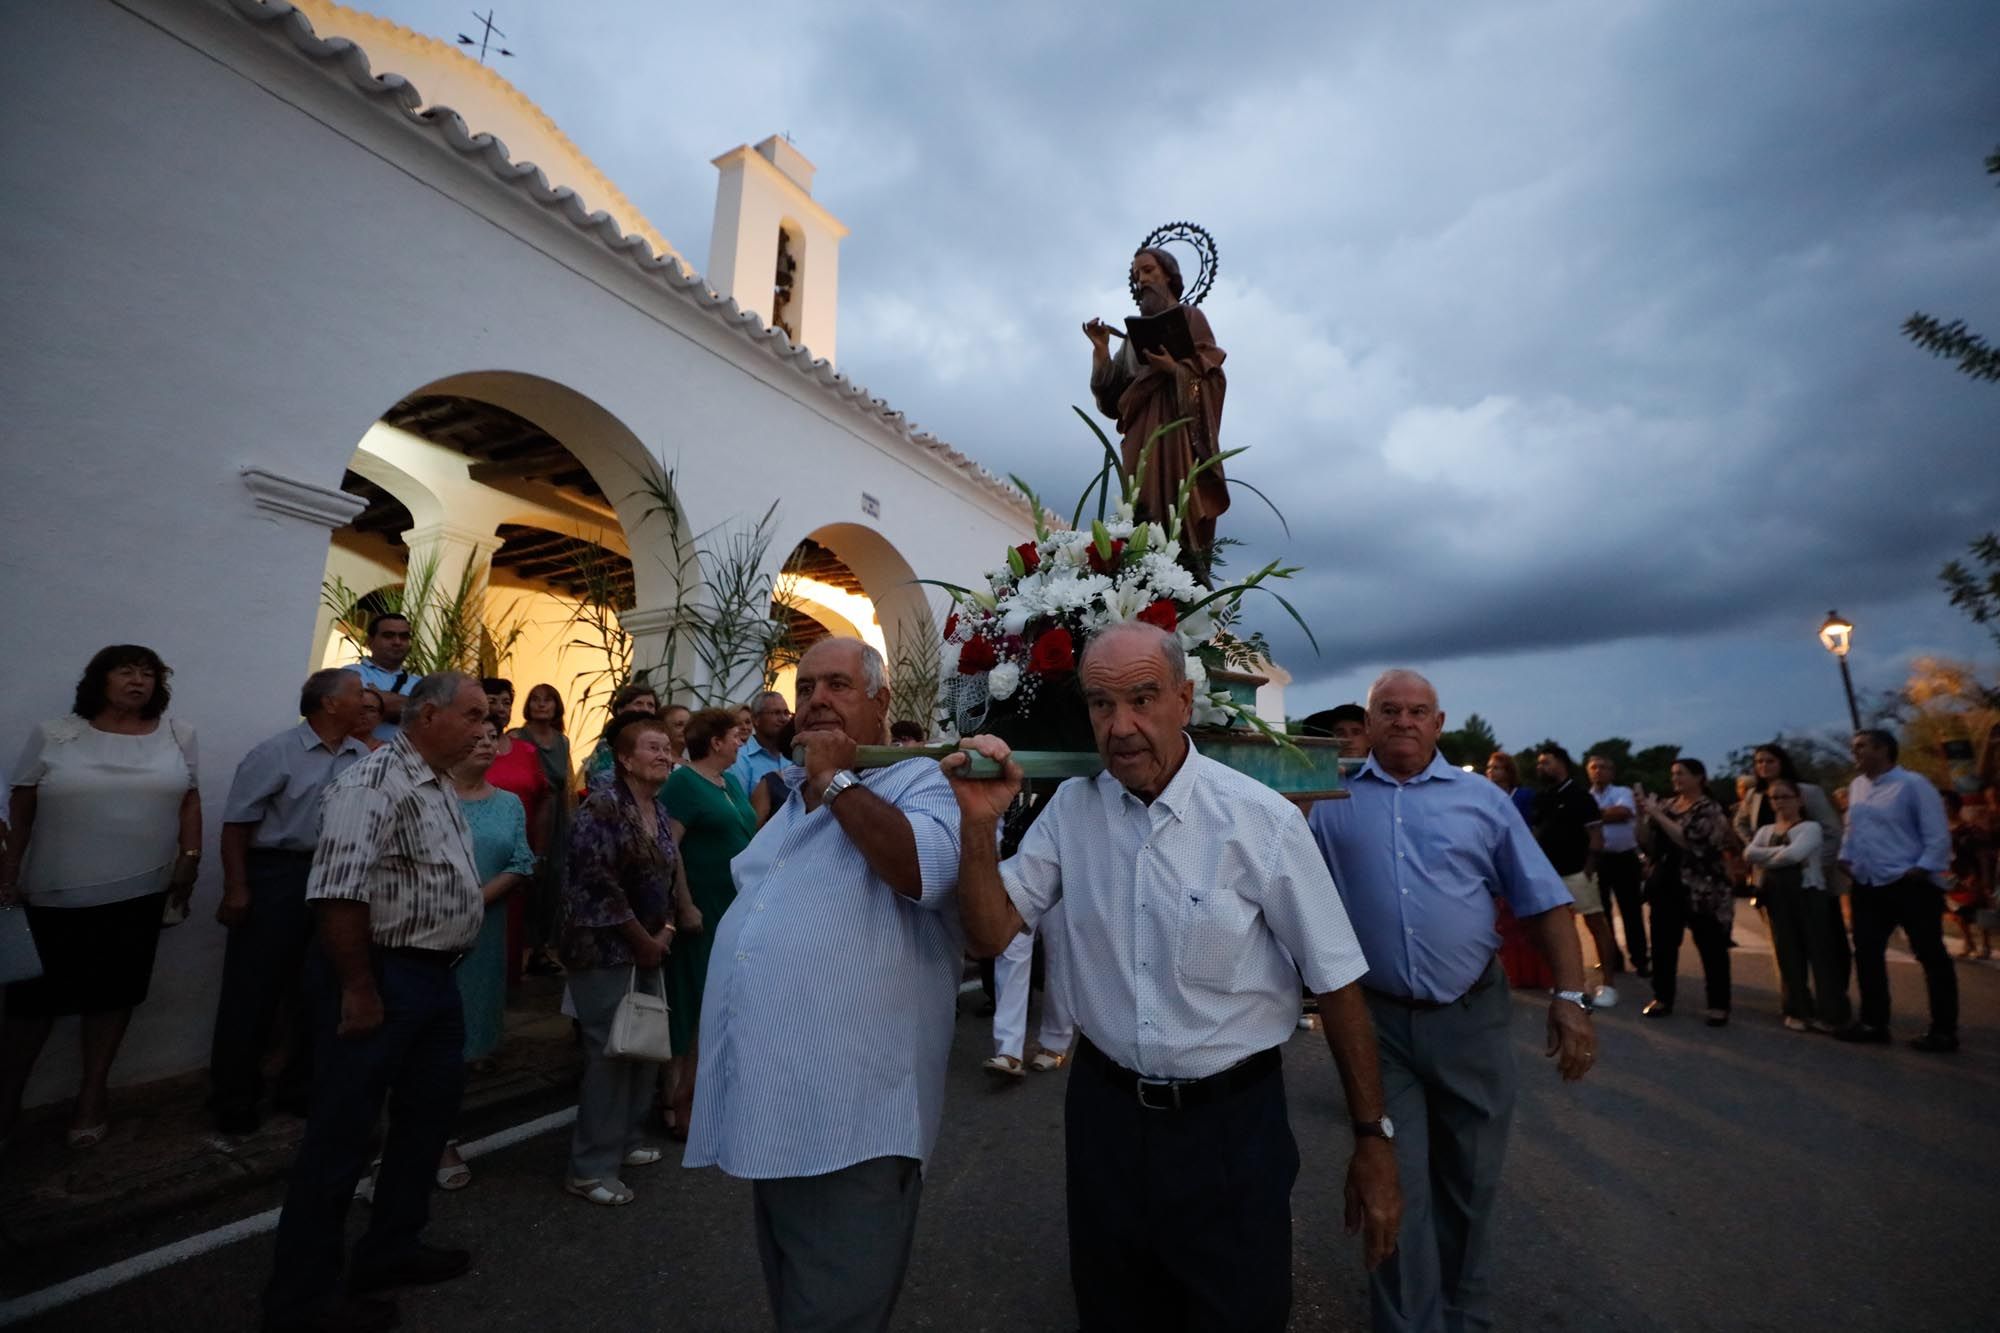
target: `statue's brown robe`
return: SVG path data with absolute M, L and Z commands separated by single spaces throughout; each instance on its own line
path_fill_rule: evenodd
M 1178 361 L 1171 376 L 1145 363 L 1127 341 L 1101 370 L 1093 373 L 1091 387 L 1099 411 L 1115 420 L 1122 437 L 1122 463 L 1128 475 L 1135 471 L 1146 443 L 1159 427 L 1186 417 L 1186 424 L 1155 441 L 1135 507 L 1140 518 L 1164 522 L 1176 505 L 1181 485 L 1197 464 L 1216 455 L 1226 384 L 1222 366 L 1226 353 L 1215 342 L 1209 323 L 1198 307 L 1186 307 L 1196 356 Z M 1213 545 L 1216 519 L 1229 508 L 1230 499 L 1221 463 L 1201 474 L 1190 496 L 1182 547 L 1198 553 L 1204 564 Z

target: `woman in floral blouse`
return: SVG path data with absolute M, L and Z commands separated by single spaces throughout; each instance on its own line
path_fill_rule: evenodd
M 1730 939 L 1734 901 L 1725 856 L 1741 846 L 1723 809 L 1705 793 L 1706 767 L 1697 759 L 1681 756 L 1670 768 L 1674 794 L 1665 801 L 1639 792 L 1641 831 L 1654 865 L 1644 895 L 1651 906 L 1654 951 L 1652 984 L 1656 998 L 1641 1011 L 1646 1018 L 1664 1018 L 1672 1013 L 1676 992 L 1678 951 L 1684 934 L 1691 934 L 1702 962 L 1707 1002 L 1706 1023 L 1717 1028 L 1727 1023 L 1731 1007 Z
M 605 1057 L 604 1049 L 616 1010 L 629 989 L 662 994 L 662 965 L 676 933 L 675 917 L 683 929 L 700 929 L 669 824 L 657 805 L 658 792 L 673 765 L 667 728 L 652 716 L 620 717 L 610 737 L 615 779 L 591 794 L 578 810 L 571 831 L 559 947 L 587 1056 L 573 1135 L 567 1190 L 591 1202 L 615 1206 L 630 1202 L 634 1193 L 619 1180 L 620 1168 L 655 1164 L 663 1154 L 640 1143 L 640 1130 L 649 1108 L 657 1070 L 651 1063 Z

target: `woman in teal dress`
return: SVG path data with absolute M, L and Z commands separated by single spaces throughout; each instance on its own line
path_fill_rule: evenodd
M 736 893 L 729 862 L 750 843 L 758 823 L 745 793 L 728 771 L 742 746 L 734 712 L 712 708 L 694 714 L 687 723 L 685 738 L 688 761 L 674 769 L 662 792 L 672 832 L 681 853 L 692 898 L 704 925 L 700 932 L 681 938 L 668 960 L 668 980 L 675 1061 L 670 1076 L 671 1136 L 685 1139 L 694 1092 L 700 1012 L 713 935 Z
M 450 772 L 472 842 L 475 864 L 486 906 L 483 928 L 473 950 L 454 972 L 464 1010 L 465 1058 L 468 1063 L 488 1059 L 500 1046 L 504 1023 L 507 952 L 507 895 L 528 884 L 536 863 L 528 844 L 525 810 L 518 796 L 490 785 L 486 774 L 494 761 L 500 729 L 498 721 L 488 721 L 471 753 Z M 438 1170 L 438 1184 L 447 1189 L 461 1188 L 471 1177 L 456 1151 L 455 1142 L 448 1144 Z

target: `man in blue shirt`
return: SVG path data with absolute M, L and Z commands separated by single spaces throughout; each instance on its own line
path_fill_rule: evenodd
M 1888 940 L 1900 925 L 1924 972 L 1931 1018 L 1929 1030 L 1908 1043 L 1918 1050 L 1940 1054 L 1957 1050 L 1958 999 L 1955 971 L 1942 937 L 1943 898 L 1940 882 L 1950 863 L 1950 834 L 1942 797 L 1928 781 L 1898 766 L 1899 746 L 1891 732 L 1872 728 L 1855 734 L 1851 751 L 1861 774 L 1849 785 L 1846 830 L 1838 859 L 1851 878 L 1855 969 L 1861 996 L 1860 1021 L 1835 1035 L 1848 1042 L 1889 1042 L 1890 993 L 1885 958 Z
M 782 736 L 793 720 L 793 712 L 781 694 L 773 691 L 760 694 L 752 703 L 752 737 L 729 770 L 737 779 L 746 795 L 754 791 L 765 776 L 789 766 L 792 760 L 782 747 Z
M 371 618 L 368 634 L 369 657 L 346 668 L 360 676 L 364 684 L 377 690 L 382 695 L 383 709 L 382 721 L 375 730 L 376 739 L 385 743 L 394 740 L 400 728 L 405 700 L 422 677 L 406 669 L 404 664 L 414 642 L 410 621 L 401 613 L 385 612 Z
M 1547 958 L 1558 981 L 1548 1014 L 1548 1047 L 1566 1080 L 1581 1078 L 1593 1064 L 1595 1044 L 1570 894 L 1501 788 L 1447 763 L 1436 750 L 1445 719 L 1432 686 L 1416 672 L 1392 669 L 1374 683 L 1368 697 L 1371 755 L 1350 786 L 1350 799 L 1315 804 L 1308 820 L 1345 903 L 1370 969 L 1361 980 L 1375 1027 L 1405 1206 L 1395 1255 L 1370 1274 L 1371 1306 L 1376 1333 L 1420 1333 L 1493 1327 L 1489 1290 L 1493 1211 L 1516 1089 L 1508 989 L 1495 956 L 1494 897 L 1503 897 Z
M 286 1063 L 277 1092 L 277 1103 L 297 1110 L 304 1106 L 311 1065 L 300 985 L 313 923 L 305 892 L 319 835 L 321 795 L 328 784 L 369 753 L 350 733 L 361 707 L 363 686 L 352 671 L 328 668 L 308 676 L 298 701 L 302 721 L 255 746 L 239 764 L 227 797 L 220 848 L 224 888 L 216 919 L 229 929 L 212 1043 L 210 1104 L 222 1133 L 246 1135 L 258 1129 L 263 1063 L 281 1012 L 294 1010 Z

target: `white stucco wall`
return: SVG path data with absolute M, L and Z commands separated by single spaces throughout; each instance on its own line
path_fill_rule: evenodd
M 0 508 L 0 598 L 11 630 L 0 643 L 0 745 L 16 746 L 34 722 L 61 712 L 86 658 L 108 641 L 149 643 L 176 669 L 174 713 L 199 729 L 209 855 L 191 923 L 164 935 L 156 981 L 115 1069 L 120 1084 L 200 1067 L 205 1059 L 224 932 L 212 922 L 219 809 L 234 763 L 253 742 L 291 722 L 296 688 L 311 654 L 329 527 L 259 508 L 239 475 L 248 466 L 331 489 L 377 415 L 412 390 L 449 377 L 504 372 L 530 387 L 512 410 L 599 422 L 591 441 L 556 431 L 596 472 L 641 449 L 677 472 L 680 498 L 696 528 L 782 500 L 777 559 L 805 532 L 843 524 L 875 558 L 847 559 L 863 578 L 891 565 L 873 541 L 922 574 L 963 582 L 1028 528 L 1025 513 L 664 288 L 563 220 L 350 86 L 220 0 L 80 1 L 0 10 L 1 169 L 20 192 L 0 220 L 6 279 L 0 327 L 0 397 L 9 407 Z M 74 1083 L 73 1038 L 65 1027 L 43 1060 L 30 1101 L 66 1096 Z M 643 584 L 648 557 L 628 520 Z M 862 492 L 878 498 L 880 517 L 863 517 Z M 623 482 L 599 475 L 614 500 Z

